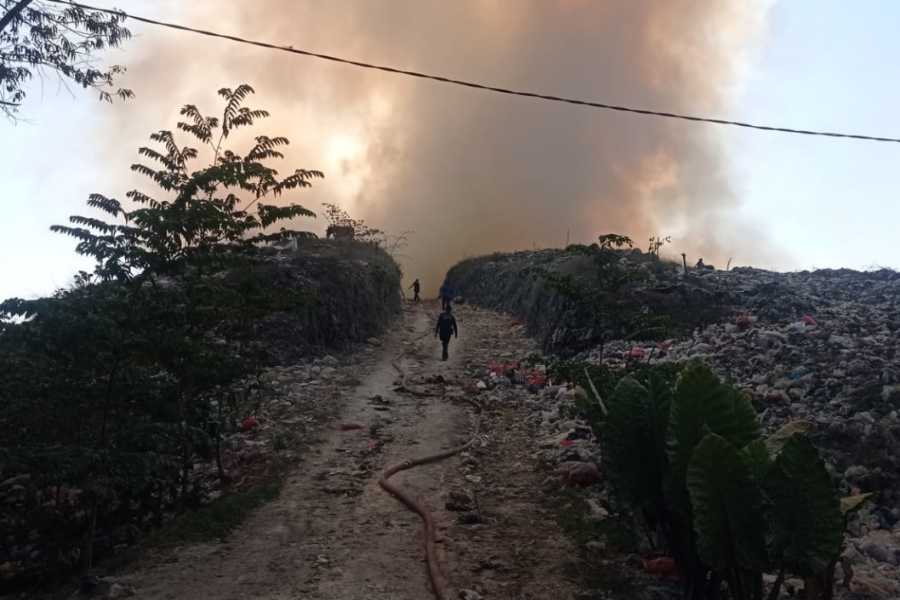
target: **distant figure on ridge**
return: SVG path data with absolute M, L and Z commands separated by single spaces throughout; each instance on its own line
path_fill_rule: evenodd
M 354 227 L 350 225 L 343 225 L 331 224 L 326 231 L 326 239 L 336 239 L 353 240 L 355 235 Z
M 712 265 L 708 265 L 704 263 L 702 258 L 700 258 L 697 263 L 695 268 L 697 269 L 706 270 L 715 270 L 715 267 Z
M 420 302 L 420 283 L 418 277 L 410 287 L 414 291 L 414 295 L 413 302 Z
M 458 328 L 455 318 L 451 313 L 451 305 L 448 303 L 439 317 L 435 329 L 435 336 L 441 340 L 442 346 L 442 361 L 448 360 L 448 346 L 452 335 L 458 338 Z
M 439 295 L 442 303 L 442 310 L 450 309 L 449 308 L 452 302 L 453 296 L 453 290 L 449 283 L 446 280 L 441 287 L 439 291 Z

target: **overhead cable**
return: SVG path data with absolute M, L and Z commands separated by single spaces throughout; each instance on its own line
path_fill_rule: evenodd
M 206 30 L 136 15 L 119 10 L 107 9 L 67 0 L 46 0 L 55 3 L 122 16 L 144 23 L 238 43 L 354 66 L 360 68 L 374 70 L 496 93 L 634 114 L 737 127 L 781 133 L 851 139 L 867 141 L 900 143 L 900 138 L 843 132 L 805 129 L 768 125 L 748 122 L 626 106 L 523 90 L 518 90 L 394 67 L 365 62 L 317 52 Z

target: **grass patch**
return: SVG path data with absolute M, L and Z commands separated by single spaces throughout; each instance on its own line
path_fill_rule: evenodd
M 251 513 L 260 506 L 277 498 L 282 488 L 283 480 L 280 476 L 248 489 L 222 496 L 203 508 L 182 514 L 147 537 L 147 544 L 151 546 L 169 546 L 178 544 L 203 542 L 222 539 L 244 522 Z

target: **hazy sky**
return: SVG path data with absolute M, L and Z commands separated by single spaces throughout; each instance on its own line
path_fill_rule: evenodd
M 178 108 L 187 102 L 215 110 L 214 89 L 248 81 L 258 90 L 252 104 L 272 110 L 274 117 L 260 132 L 287 135 L 294 144 L 285 166 L 322 169 L 327 179 L 291 198 L 317 211 L 321 202 L 337 202 L 379 227 L 416 230 L 403 263 L 408 275 L 424 277 L 429 290 L 451 263 L 468 254 L 563 244 L 567 231 L 578 242 L 612 230 L 643 240 L 653 232 L 674 237 L 670 250 L 708 259 L 781 268 L 900 266 L 895 230 L 900 219 L 893 178 L 900 145 L 801 137 L 665 121 L 487 94 L 259 50 L 128 22 L 137 37 L 108 59 L 129 66 L 128 83 L 138 99 L 115 108 L 98 104 L 90 93 L 59 91 L 54 81 L 35 82 L 20 124 L 0 123 L 0 170 L 4 216 L 0 224 L 0 297 L 43 295 L 69 282 L 74 271 L 92 264 L 74 254 L 74 241 L 47 230 L 72 214 L 90 214 L 83 203 L 93 191 L 121 198 L 136 182 L 127 170 L 150 132 L 175 126 Z M 698 0 L 599 2 L 592 0 L 465 0 L 460 2 L 259 0 L 255 2 L 118 0 L 123 10 L 371 61 L 565 95 L 790 126 L 900 136 L 894 112 L 900 97 L 897 60 L 900 9 L 887 2 L 788 1 Z M 321 219 L 300 226 L 321 232 Z

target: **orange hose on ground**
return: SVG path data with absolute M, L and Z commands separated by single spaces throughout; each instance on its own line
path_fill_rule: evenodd
M 411 510 L 419 515 L 423 522 L 425 529 L 424 533 L 426 556 L 429 578 L 432 585 L 432 590 L 437 600 L 449 600 L 446 580 L 441 570 L 437 556 L 436 543 L 436 527 L 432 516 L 426 507 L 398 486 L 388 481 L 392 476 L 401 471 L 443 460 L 466 450 L 476 441 L 480 424 L 476 421 L 476 431 L 468 442 L 456 448 L 415 459 L 409 459 L 386 468 L 378 482 L 381 487 Z M 396 362 L 392 361 L 393 366 L 400 374 L 405 388 L 406 375 Z M 480 413 L 481 407 L 476 401 L 467 399 Z

